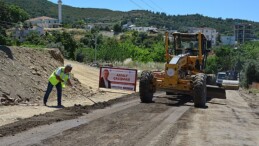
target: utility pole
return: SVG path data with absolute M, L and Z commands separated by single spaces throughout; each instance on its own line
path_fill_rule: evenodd
M 245 25 L 243 25 L 243 37 L 242 35 L 243 39 L 243 45 L 245 41 Z
M 58 18 L 60 25 L 62 22 L 62 1 L 60 0 L 58 0 Z
M 98 63 L 96 62 L 97 50 L 97 35 L 95 35 L 95 59 L 94 63 Z

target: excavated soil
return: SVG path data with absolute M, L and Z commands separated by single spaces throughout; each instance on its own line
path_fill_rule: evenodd
M 245 90 L 241 90 L 240 93 L 241 96 L 244 97 L 245 100 L 257 116 L 259 117 L 259 96 L 258 92 L 257 94 L 250 93 L 249 91 Z
M 130 95 L 126 95 L 120 98 L 113 99 L 106 102 L 99 102 L 95 104 L 87 106 L 81 106 L 80 104 L 76 104 L 72 107 L 66 107 L 59 110 L 57 110 L 53 112 L 49 112 L 44 114 L 36 115 L 32 117 L 24 119 L 22 119 L 19 121 L 9 124 L 0 127 L 0 136 L 4 136 L 13 135 L 20 132 L 25 131 L 38 126 L 51 124 L 52 123 L 73 119 L 83 115 L 83 114 L 87 114 L 93 110 L 100 109 L 102 109 L 116 103 L 123 102 L 137 98 L 134 95 L 138 94 L 136 93 Z M 52 108 L 58 108 L 56 107 L 49 107 Z
M 56 68 L 64 65 L 64 60 L 62 55 L 58 49 L 33 49 L 18 47 L 12 47 L 0 46 L 0 80 L 1 78 L 0 87 L 0 105 L 16 105 L 20 104 L 33 105 L 37 105 L 42 102 L 42 98 L 46 90 L 49 76 Z M 94 94 L 89 87 L 82 87 L 80 82 L 74 77 L 72 80 L 76 88 L 75 89 L 67 88 L 63 91 L 63 97 L 68 98 L 86 97 Z M 52 92 L 51 97 L 54 96 L 56 97 L 56 92 Z

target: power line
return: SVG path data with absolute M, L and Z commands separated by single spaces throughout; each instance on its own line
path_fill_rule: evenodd
M 152 0 L 149 0 L 151 3 L 159 9 L 162 10 L 159 12 L 165 12 L 165 10 L 158 5 Z
M 132 0 L 129 1 L 131 2 L 141 9 L 145 9 L 142 7 L 138 4 Z
M 142 2 L 152 9 L 154 10 L 152 11 L 155 11 L 154 7 L 153 7 L 143 0 L 141 0 Z

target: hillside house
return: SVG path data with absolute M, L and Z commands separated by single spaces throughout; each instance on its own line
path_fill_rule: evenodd
M 13 37 L 19 41 L 20 42 L 24 42 L 26 38 L 30 32 L 36 32 L 40 35 L 44 35 L 45 33 L 44 28 L 36 26 L 31 27 L 33 28 L 18 28 L 20 27 L 15 28 L 14 32 L 13 33 Z
M 234 45 L 236 41 L 235 40 L 235 36 L 221 36 L 220 39 L 222 44 L 225 45 Z
M 57 28 L 61 26 L 61 24 L 60 24 L 58 19 L 48 17 L 44 16 L 41 17 L 33 18 L 25 21 L 25 23 L 27 23 L 29 25 L 38 26 L 44 28 Z
M 136 26 L 132 24 L 134 23 L 130 22 L 127 22 L 129 23 L 122 25 L 122 29 L 129 29 L 131 26 Z
M 132 30 L 140 32 L 156 32 L 157 33 L 158 32 L 157 28 L 153 27 L 136 27 L 135 25 L 131 25 L 129 28 L 129 30 Z
M 190 27 L 188 30 L 189 33 L 196 33 L 200 32 L 204 34 L 208 40 L 211 40 L 212 44 L 212 45 L 216 45 L 216 39 L 218 35 L 218 31 L 217 33 L 216 29 L 212 28 L 205 27 L 203 28 Z
M 244 42 L 254 40 L 256 38 L 254 34 L 253 27 L 253 25 L 251 24 L 241 23 L 237 23 L 239 24 L 235 24 L 234 29 L 235 37 L 235 41 L 237 41 L 239 43 L 243 44 Z

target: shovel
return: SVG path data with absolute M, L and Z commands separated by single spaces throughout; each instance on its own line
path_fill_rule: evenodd
M 85 98 L 87 98 L 95 104 L 99 104 L 97 103 L 88 97 Z
M 88 97 L 85 97 L 95 104 L 97 104 L 97 103 Z M 75 86 L 72 86 L 72 89 L 75 89 Z

